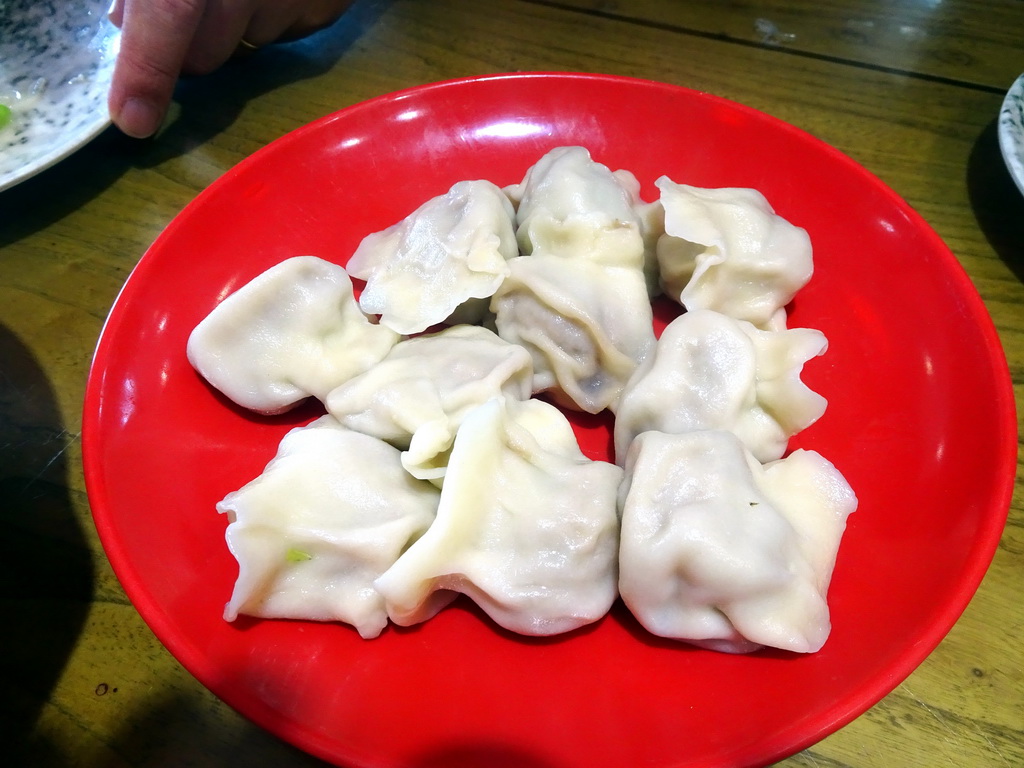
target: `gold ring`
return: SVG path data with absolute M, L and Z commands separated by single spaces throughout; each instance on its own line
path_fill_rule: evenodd
M 238 47 L 242 49 L 248 51 L 255 51 L 259 49 L 259 46 L 255 45 L 248 41 L 244 37 L 239 39 Z

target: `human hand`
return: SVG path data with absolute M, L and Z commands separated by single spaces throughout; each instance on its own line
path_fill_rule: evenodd
M 162 123 L 171 99 L 176 81 L 181 74 L 205 74 L 217 69 L 242 48 L 256 48 L 273 42 L 302 37 L 330 25 L 340 17 L 353 0 L 114 0 L 110 13 L 111 21 L 122 30 L 120 50 L 113 75 L 108 101 L 112 121 L 127 135 L 142 138 L 153 135 Z

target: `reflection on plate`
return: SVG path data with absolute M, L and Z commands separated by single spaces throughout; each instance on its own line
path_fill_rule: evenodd
M 1024 195 L 1024 73 L 1013 84 L 1007 93 L 1002 104 L 998 122 L 998 132 L 1000 148 L 1007 167 L 1020 191 Z
M 750 766 L 771 763 L 822 738 L 878 701 L 918 665 L 952 626 L 983 577 L 1004 525 L 1016 468 L 1016 423 L 1009 374 L 991 320 L 957 260 L 917 213 L 868 172 L 817 139 L 761 113 L 712 96 L 665 84 L 594 75 L 516 74 L 437 84 L 382 97 L 332 115 L 278 140 L 228 172 L 183 211 L 142 258 L 115 304 L 99 342 L 86 394 L 83 442 L 88 493 L 102 543 L 129 597 L 163 643 L 205 686 L 251 719 L 304 749 L 349 768 L 496 766 L 619 768 L 623 766 Z M 364 235 L 388 226 L 459 179 L 487 178 L 502 186 L 518 181 L 544 151 L 565 144 L 585 144 L 599 162 L 636 173 L 649 200 L 660 173 L 696 186 L 745 186 L 760 189 L 783 216 L 807 229 L 815 246 L 816 274 L 791 307 L 790 325 L 820 328 L 831 342 L 825 356 L 807 365 L 804 381 L 829 399 L 828 411 L 792 445 L 819 450 L 843 472 L 861 499 L 840 550 L 830 594 L 834 632 L 820 653 L 802 656 L 770 651 L 734 657 L 651 637 L 618 603 L 603 621 L 566 636 L 532 640 L 501 631 L 464 599 L 426 623 L 364 641 L 348 626 L 289 621 L 221 620 L 237 571 L 215 503 L 262 471 L 287 428 L 312 418 L 314 411 L 262 419 L 228 406 L 191 369 L 184 354 L 188 333 L 223 297 L 286 256 L 313 254 L 343 263 Z M 585 453 L 608 456 L 608 419 L 575 416 L 574 423 Z
M 92 139 L 109 124 L 107 95 L 119 41 L 119 32 L 107 19 L 107 0 L 91 0 L 63 3 L 43 3 L 36 0 L 7 0 L 0 4 L 0 103 L 9 109 L 9 120 L 0 130 L 0 191 L 15 185 L 61 160 Z

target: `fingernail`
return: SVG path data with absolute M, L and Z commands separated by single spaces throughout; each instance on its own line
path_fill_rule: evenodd
M 163 117 L 162 111 L 151 102 L 140 98 L 134 97 L 126 100 L 121 109 L 116 122 L 124 133 L 134 138 L 147 138 L 153 135 L 160 127 Z

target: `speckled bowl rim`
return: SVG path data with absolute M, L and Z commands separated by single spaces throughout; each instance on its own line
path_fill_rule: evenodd
M 97 114 L 94 120 L 69 136 L 67 141 L 52 148 L 47 152 L 41 154 L 29 163 L 4 175 L 0 175 L 0 193 L 30 178 L 51 167 L 72 154 L 85 145 L 105 130 L 111 123 L 109 116 L 105 111 L 101 114 Z
M 58 141 L 49 140 L 36 142 L 40 145 L 36 154 L 29 153 L 28 159 L 19 166 L 6 171 L 0 169 L 0 193 L 11 188 L 53 166 L 93 140 L 111 124 L 105 98 L 95 100 L 91 110 L 92 114 L 80 122 L 76 130 L 63 134 Z M 91 93 L 103 92 L 104 97 L 109 88 L 112 77 L 120 35 L 120 31 L 107 20 L 104 14 L 98 23 L 107 25 L 104 40 L 112 54 L 101 57 L 95 74 L 90 80 L 88 87 Z
M 1024 194 L 1024 74 L 1021 74 L 1007 92 L 1000 110 L 998 122 L 998 134 L 1000 149 L 1008 169 L 1019 190 Z

